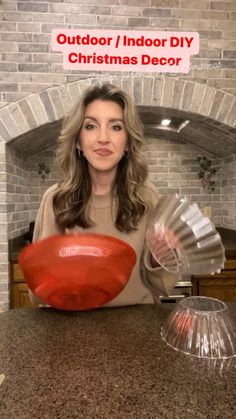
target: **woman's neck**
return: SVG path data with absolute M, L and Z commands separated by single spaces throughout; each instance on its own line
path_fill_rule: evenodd
M 92 173 L 90 172 L 91 179 L 92 183 L 92 193 L 96 195 L 103 195 L 111 191 L 112 185 L 115 177 L 115 173 L 114 171 L 110 172 L 106 172 L 92 171 Z
M 100 186 L 95 187 L 97 188 L 93 187 L 92 189 L 92 193 L 95 195 L 104 195 L 108 193 L 109 191 L 110 193 L 111 187 L 107 188 L 109 187 L 105 187 L 105 185 L 103 186 L 100 185 Z

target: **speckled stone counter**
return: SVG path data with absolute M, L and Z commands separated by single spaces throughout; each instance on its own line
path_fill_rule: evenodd
M 215 367 L 197 358 L 192 358 L 173 350 L 161 340 L 160 331 L 162 325 L 173 306 L 154 306 L 150 305 L 98 310 L 87 312 L 63 312 L 48 308 L 13 310 L 0 315 L 0 374 L 5 374 L 6 378 L 0 387 L 0 419 L 71 419 L 78 418 L 95 419 L 160 418 L 193 419 L 197 418 L 223 419 L 236 417 L 236 371 L 235 358 Z M 231 309 L 236 315 L 236 304 L 232 304 Z

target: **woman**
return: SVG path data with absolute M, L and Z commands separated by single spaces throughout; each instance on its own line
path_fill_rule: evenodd
M 154 186 L 146 181 L 147 175 L 147 167 L 141 156 L 141 149 L 143 145 L 143 136 L 142 125 L 136 109 L 129 95 L 109 83 L 102 86 L 94 86 L 86 91 L 65 121 L 59 139 L 57 157 L 63 180 L 58 184 L 51 187 L 45 192 L 37 215 L 33 242 L 57 234 L 78 234 L 85 231 L 110 235 L 125 241 L 132 246 L 136 253 L 137 261 L 127 285 L 119 295 L 105 306 L 117 306 L 134 304 L 151 303 L 161 294 L 167 294 L 174 286 L 177 280 L 175 276 L 167 273 L 157 264 L 148 251 L 145 244 L 145 238 L 148 214 L 157 201 L 157 194 Z M 31 297 L 34 302 L 40 302 L 34 297 L 31 292 Z

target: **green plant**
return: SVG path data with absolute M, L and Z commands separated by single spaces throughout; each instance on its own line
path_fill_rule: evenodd
M 217 169 L 212 167 L 212 161 L 207 158 L 208 157 L 203 156 L 199 156 L 198 155 L 197 160 L 199 164 L 200 170 L 198 173 L 198 176 L 201 181 L 202 185 L 204 189 L 207 193 L 211 193 L 214 192 L 216 185 L 215 181 L 211 178 L 217 173 Z

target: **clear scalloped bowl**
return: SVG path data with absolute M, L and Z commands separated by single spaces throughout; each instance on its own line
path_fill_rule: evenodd
M 204 216 L 196 203 L 192 203 L 185 197 L 178 194 L 162 196 L 153 210 L 148 223 L 146 237 L 147 246 L 155 259 L 163 268 L 172 273 L 193 274 L 211 274 L 218 273 L 224 268 L 225 256 L 225 250 L 220 236 L 211 220 Z
M 227 358 L 236 356 L 236 330 L 235 323 L 231 317 L 229 310 L 226 304 L 219 300 L 208 297 L 197 296 L 195 297 L 188 297 L 181 300 L 175 307 L 161 331 L 162 339 L 170 346 L 176 350 L 192 356 L 215 359 Z

